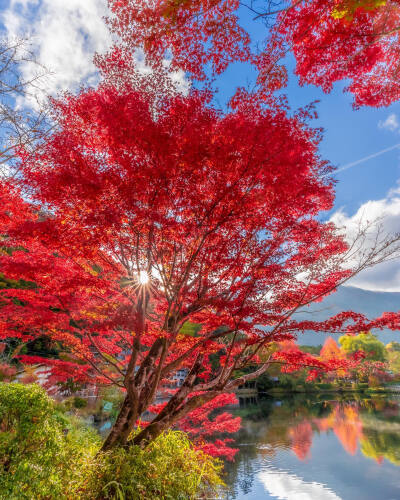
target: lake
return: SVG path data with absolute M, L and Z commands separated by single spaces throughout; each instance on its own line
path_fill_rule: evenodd
M 277 499 L 298 500 L 400 500 L 400 396 L 373 397 L 329 395 L 325 396 L 300 396 L 288 398 L 268 398 L 259 400 L 256 404 L 243 406 L 235 411 L 242 417 L 242 429 L 234 436 L 238 452 L 234 462 L 227 464 L 225 480 L 229 488 L 222 498 L 242 500 Z

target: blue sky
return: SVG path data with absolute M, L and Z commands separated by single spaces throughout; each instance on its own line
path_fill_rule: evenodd
M 357 110 L 352 109 L 352 95 L 343 92 L 346 83 L 341 82 L 336 84 L 331 94 L 325 94 L 319 89 L 313 86 L 300 87 L 297 83 L 297 78 L 292 73 L 288 93 L 291 106 L 301 106 L 314 99 L 321 100 L 317 106 L 319 118 L 315 123 L 324 128 L 324 136 L 321 148 L 321 154 L 336 166 L 340 168 L 400 143 L 400 137 L 399 130 L 390 130 L 387 125 L 383 125 L 391 115 L 397 116 L 400 107 L 398 103 L 384 109 L 364 108 Z M 372 199 L 380 199 L 385 197 L 390 189 L 395 187 L 400 176 L 399 164 L 400 150 L 397 148 L 338 172 L 335 177 L 339 180 L 336 189 L 336 208 L 343 207 L 347 213 L 352 213 L 358 209 L 360 205 Z
M 285 90 L 289 98 L 290 106 L 294 109 L 304 106 L 316 100 L 320 101 L 317 106 L 319 119 L 314 121 L 315 126 L 324 128 L 324 137 L 321 147 L 321 155 L 339 168 L 393 146 L 400 143 L 400 102 L 386 108 L 364 108 L 356 111 L 352 107 L 352 94 L 342 92 L 347 82 L 338 82 L 330 94 L 323 93 L 321 89 L 311 85 L 301 87 L 294 72 L 294 59 L 291 55 L 286 59 L 289 70 L 289 85 Z M 335 209 L 341 208 L 350 213 L 354 213 L 361 205 L 369 200 L 385 198 L 388 192 L 395 187 L 400 176 L 400 148 L 391 151 L 337 173 L 336 177 L 339 182 L 336 189 L 337 195 Z M 248 64 L 234 64 L 217 80 L 221 93 L 221 100 L 232 93 L 236 85 L 254 80 L 254 73 Z M 253 41 L 262 43 L 268 29 L 261 21 L 253 21 L 254 15 L 243 7 L 240 11 L 240 23 L 251 35 Z M 389 125 L 394 128 L 393 119 L 385 128 L 384 123 L 393 114 L 399 121 L 396 130 L 390 130 Z
M 334 176 L 337 180 L 335 205 L 329 213 L 322 215 L 327 219 L 331 218 L 345 228 L 350 240 L 354 232 L 356 223 L 360 218 L 365 222 L 384 216 L 384 229 L 389 233 L 400 232 L 400 103 L 396 103 L 387 108 L 362 108 L 356 111 L 352 106 L 352 95 L 343 91 L 348 82 L 337 82 L 331 93 L 326 94 L 319 88 L 312 85 L 300 86 L 294 71 L 295 62 L 293 56 L 289 55 L 286 62 L 289 72 L 289 83 L 285 91 L 288 97 L 291 108 L 295 110 L 317 100 L 318 119 L 312 121 L 312 125 L 323 128 L 323 140 L 320 148 L 321 156 L 338 168 Z M 400 265 L 397 261 L 382 264 L 355 277 L 349 284 L 373 291 L 400 291 Z M 254 73 L 248 64 L 234 64 L 218 80 L 221 104 L 232 94 L 236 85 L 254 81 Z M 255 42 L 262 42 L 268 29 L 261 22 L 255 23 L 252 19 L 253 15 L 242 9 L 240 13 L 241 24 L 248 30 Z
M 352 163 L 398 144 L 400 148 L 400 128 L 391 131 L 388 125 L 383 124 L 393 115 L 400 116 L 400 103 L 396 103 L 387 108 L 363 108 L 355 111 L 352 106 L 352 95 L 342 90 L 346 87 L 345 81 L 337 83 L 330 94 L 326 94 L 319 88 L 312 85 L 299 86 L 297 76 L 293 73 L 294 61 L 290 57 L 289 66 L 290 70 L 288 88 L 284 90 L 288 95 L 290 106 L 294 110 L 316 100 L 321 101 L 315 106 L 320 118 L 312 121 L 313 126 L 324 128 L 323 140 L 320 148 L 322 156 L 340 169 Z M 334 175 L 338 181 L 336 189 L 337 195 L 335 208 L 343 208 L 349 213 L 355 212 L 361 204 L 369 200 L 384 198 L 390 189 L 395 187 L 400 176 L 400 149 L 392 150 L 348 168 Z M 217 80 L 221 96 L 219 101 L 224 102 L 225 97 L 231 94 L 234 87 L 234 82 L 245 82 L 253 77 L 252 71 L 245 64 L 235 64 Z M 394 124 L 389 121 L 392 129 Z
M 30 35 L 38 57 L 53 73 L 46 82 L 48 93 L 55 94 L 62 90 L 77 90 L 81 83 L 94 84 L 98 81 L 92 61 L 94 51 L 105 52 L 111 43 L 110 36 L 102 18 L 107 13 L 106 0 L 0 0 L 0 27 L 6 36 Z M 320 101 L 317 107 L 319 117 L 313 125 L 324 128 L 324 138 L 320 148 L 322 156 L 340 169 L 347 165 L 400 143 L 400 102 L 382 109 L 366 108 L 352 110 L 352 95 L 342 92 L 346 82 L 337 83 L 332 92 L 327 95 L 314 86 L 300 87 L 293 73 L 293 59 L 289 57 L 290 76 L 287 91 L 291 108 L 296 109 L 316 100 Z M 343 225 L 350 228 L 361 213 L 370 220 L 386 212 L 385 226 L 388 231 L 400 231 L 400 188 L 398 182 L 400 178 L 400 149 L 394 149 L 335 174 L 337 179 L 335 208 L 325 217 L 334 217 Z M 400 291 L 400 266 L 397 261 L 383 265 L 356 278 L 351 284 L 370 290 Z M 243 85 L 254 76 L 248 65 L 234 64 L 218 80 L 220 103 L 224 103 L 237 85 Z M 241 21 L 245 27 L 249 28 L 255 40 L 262 40 L 266 33 L 266 27 L 261 23 L 253 23 L 248 12 L 241 10 Z M 22 69 L 27 77 L 31 76 L 33 69 L 28 65 Z M 184 81 L 183 75 L 178 76 Z

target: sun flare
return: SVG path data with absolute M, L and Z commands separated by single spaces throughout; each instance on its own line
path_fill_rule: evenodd
M 140 285 L 144 285 L 148 284 L 149 280 L 149 276 L 147 272 L 148 271 L 140 271 L 138 280 Z

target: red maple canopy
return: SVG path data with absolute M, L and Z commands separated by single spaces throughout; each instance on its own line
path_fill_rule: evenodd
M 319 222 L 317 215 L 332 206 L 333 192 L 328 166 L 318 155 L 319 134 L 308 127 L 300 116 L 290 117 L 281 109 L 263 109 L 249 100 L 235 111 L 225 114 L 210 106 L 208 94 L 194 91 L 186 96 L 170 93 L 163 99 L 147 90 L 107 85 L 53 102 L 57 129 L 35 156 L 23 157 L 21 184 L 26 202 L 13 186 L 2 186 L 1 220 L 2 246 L 9 250 L 0 257 L 1 269 L 7 277 L 31 282 L 31 287 L 1 290 L 0 326 L 1 338 L 18 337 L 25 341 L 44 334 L 62 343 L 66 350 L 62 359 L 45 361 L 53 366 L 53 376 L 59 380 L 71 379 L 116 385 L 127 390 L 125 404 L 105 446 L 125 441 L 140 414 L 152 404 L 155 394 L 179 367 L 189 370 L 185 382 L 137 439 L 146 441 L 185 416 L 188 429 L 197 418 L 192 411 L 215 398 L 267 370 L 268 360 L 261 363 L 257 354 L 273 342 L 295 337 L 304 328 L 326 331 L 343 331 L 353 319 L 357 331 L 365 321 L 360 315 L 345 313 L 324 323 L 296 322 L 291 317 L 299 308 L 323 297 L 354 272 L 344 268 L 348 248 L 332 224 Z M 275 360 L 287 364 L 286 371 L 310 364 L 314 371 L 337 368 L 293 349 L 275 353 Z M 189 321 L 202 325 L 200 332 L 189 334 L 181 328 Z M 259 367 L 241 378 L 234 378 L 237 371 L 257 362 Z M 211 355 L 219 357 L 219 368 L 212 368 Z M 24 357 L 24 362 L 35 362 L 39 359 Z
M 302 115 L 289 116 L 283 109 L 264 109 L 248 98 L 233 111 L 225 114 L 211 106 L 209 92 L 192 91 L 186 96 L 171 91 L 161 95 L 149 86 L 132 85 L 120 78 L 117 87 L 110 83 L 53 101 L 55 132 L 34 156 L 22 154 L 20 191 L 12 184 L 2 186 L 0 219 L 3 253 L 0 258 L 1 271 L 9 278 L 26 280 L 24 288 L 1 290 L 0 338 L 16 337 L 26 341 L 44 335 L 62 343 L 66 352 L 58 359 L 46 360 L 53 368 L 53 378 L 116 385 L 126 390 L 126 397 L 116 423 L 104 447 L 125 443 L 140 414 L 151 406 L 157 393 L 180 367 L 188 370 L 184 383 L 134 441 L 144 443 L 180 420 L 189 431 L 216 407 L 233 399 L 222 394 L 262 374 L 272 361 L 285 364 L 285 372 L 310 365 L 313 375 L 342 366 L 344 360 L 321 361 L 295 348 L 276 352 L 273 359 L 258 356 L 273 342 L 292 339 L 305 329 L 338 332 L 398 325 L 397 315 L 387 315 L 371 324 L 355 312 L 343 313 L 325 322 L 295 322 L 293 314 L 302 307 L 321 298 L 358 271 L 393 253 L 396 239 L 366 253 L 354 268 L 349 267 L 350 250 L 332 223 L 322 223 L 318 215 L 332 206 L 333 190 L 329 167 L 318 155 L 319 133 L 306 124 Z M 213 422 L 214 429 L 237 427 L 238 422 L 224 415 Z M 183 328 L 189 321 L 201 325 L 200 332 Z M 257 366 L 238 378 L 238 372 L 248 366 Z M 24 362 L 38 362 L 39 358 L 21 357 Z
M 334 82 L 346 79 L 350 80 L 347 90 L 354 94 L 356 108 L 363 105 L 376 106 L 387 106 L 400 98 L 399 66 L 400 62 L 400 0 L 349 0 L 339 1 L 314 0 L 310 2 L 294 2 L 293 8 L 280 15 L 281 23 L 277 29 L 293 52 L 297 62 L 296 73 L 300 76 L 300 84 L 311 83 L 319 86 L 326 92 L 330 91 Z
M 286 84 L 287 74 L 284 58 L 291 51 L 296 59 L 296 71 L 301 84 L 310 83 L 320 86 L 325 92 L 330 91 L 335 81 L 350 79 L 347 89 L 354 94 L 356 107 L 364 105 L 377 106 L 386 106 L 400 98 L 399 66 L 400 62 L 400 0 L 306 0 L 267 2 L 228 0 L 152 0 L 148 1 L 124 0 L 110 0 L 110 6 L 116 16 L 110 21 L 111 29 L 121 37 L 128 51 L 135 47 L 143 47 L 150 62 L 158 61 L 168 53 L 172 56 L 171 68 L 182 69 L 198 79 L 205 79 L 208 66 L 217 74 L 223 72 L 229 64 L 236 61 L 249 62 L 255 66 L 258 72 L 258 84 L 262 93 L 267 95 Z M 255 44 L 250 31 L 246 31 L 240 15 L 241 11 L 245 20 L 249 13 L 256 21 L 265 23 L 265 42 Z

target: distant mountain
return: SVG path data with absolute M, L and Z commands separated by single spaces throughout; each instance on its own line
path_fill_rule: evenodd
M 367 317 L 372 318 L 379 316 L 386 311 L 400 311 L 400 292 L 379 292 L 369 291 L 354 287 L 347 286 L 343 286 L 338 288 L 337 292 L 325 298 L 322 302 L 311 305 L 306 312 L 295 315 L 295 320 L 311 320 L 320 321 L 328 318 L 342 311 L 346 311 L 350 310 L 365 314 Z M 298 343 L 302 345 L 315 345 L 322 344 L 326 338 L 326 334 L 308 332 L 303 335 L 299 335 Z M 394 340 L 400 342 L 400 331 L 392 331 L 387 330 L 380 332 L 375 331 L 382 342 L 387 343 Z M 336 339 L 340 336 L 336 335 Z

